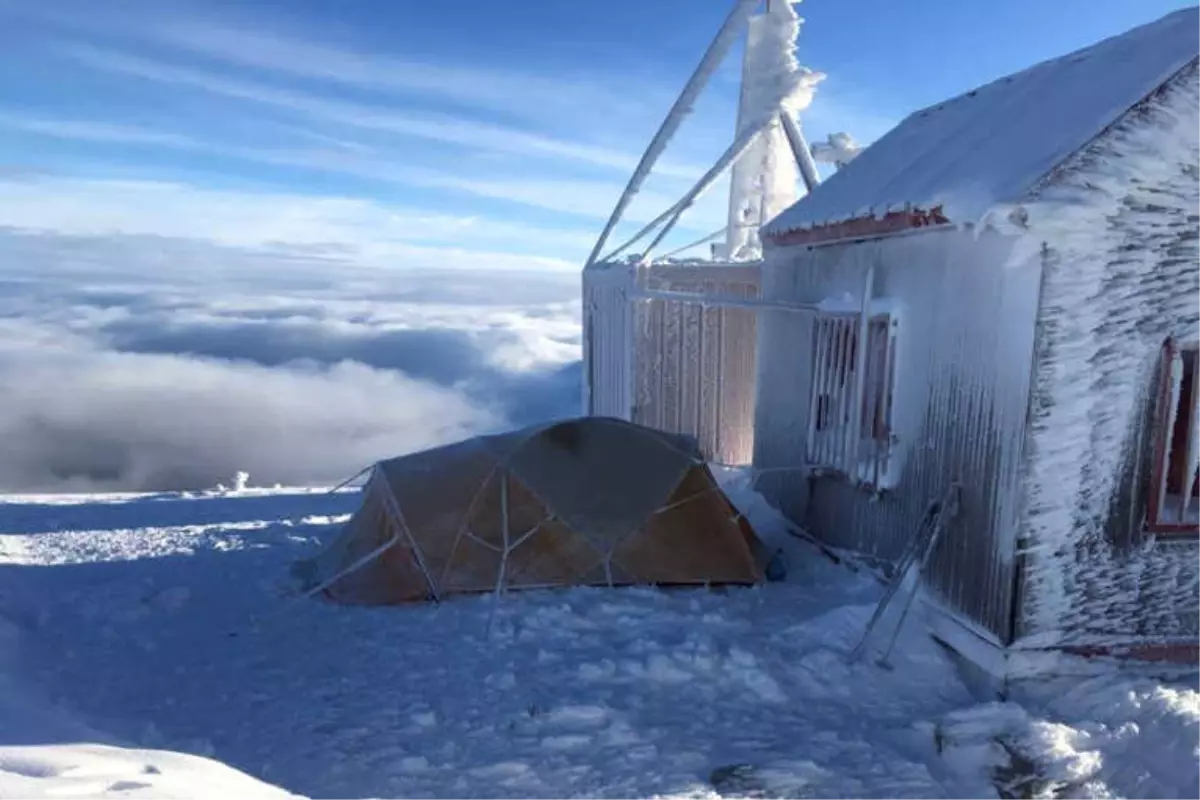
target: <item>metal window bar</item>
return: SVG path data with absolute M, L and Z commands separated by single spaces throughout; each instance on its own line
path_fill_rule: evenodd
M 1190 405 L 1187 421 L 1186 446 L 1187 450 L 1185 464 L 1186 468 L 1181 489 L 1180 522 L 1186 521 L 1193 501 L 1193 488 L 1200 479 L 1200 367 L 1200 357 L 1195 349 L 1188 354 L 1191 360 L 1192 375 Z
M 1200 386 L 1197 382 L 1197 357 L 1195 348 L 1173 348 L 1169 368 L 1168 412 L 1166 424 L 1161 435 L 1165 437 L 1159 494 L 1159 522 L 1174 525 L 1187 523 L 1192 502 L 1192 488 L 1196 481 L 1200 462 L 1200 443 L 1197 436 L 1197 429 L 1200 424 Z M 1184 384 L 1191 386 L 1186 408 L 1184 406 Z M 1183 425 L 1182 442 L 1177 442 L 1176 430 Z M 1184 452 L 1176 453 L 1176 444 L 1181 444 Z M 1172 492 L 1172 483 L 1177 484 L 1178 494 Z M 1178 502 L 1170 502 L 1176 495 Z
M 1183 363 L 1177 350 L 1171 349 L 1167 350 L 1168 364 L 1167 372 L 1168 388 L 1166 393 L 1167 404 L 1165 424 L 1159 435 L 1165 437 L 1165 446 L 1162 447 L 1158 469 L 1160 476 L 1154 488 L 1157 494 L 1157 507 L 1159 511 L 1159 522 L 1174 522 L 1169 518 L 1170 513 L 1167 507 L 1167 491 L 1170 473 L 1172 438 L 1180 403 L 1180 392 L 1183 374 Z
M 878 487 L 886 474 L 891 448 L 891 411 L 893 386 L 895 337 L 893 321 L 887 314 L 870 316 L 865 327 L 867 346 L 859 347 L 862 329 L 860 314 L 845 312 L 821 314 L 813 321 L 812 388 L 809 400 L 808 460 L 814 466 L 842 473 L 854 480 Z
M 860 453 L 857 477 L 870 486 L 878 486 L 880 477 L 878 466 L 880 453 L 880 437 L 882 426 L 880 417 L 881 403 L 885 393 L 883 366 L 884 358 L 879 350 L 886 347 L 887 318 L 872 317 L 868 323 L 866 346 L 866 363 L 864 381 L 863 403 L 859 411 L 859 443 Z
M 706 456 L 720 462 L 724 438 L 739 434 L 722 421 L 709 431 L 703 425 L 707 416 L 703 409 L 692 415 L 667 414 L 672 409 L 690 408 L 704 399 L 683 397 L 690 391 L 703 394 L 705 387 L 725 381 L 727 342 L 722 334 L 711 350 L 703 340 L 712 331 L 720 332 L 728 312 L 743 309 L 750 311 L 775 310 L 806 314 L 812 321 L 811 376 L 806 465 L 842 473 L 852 480 L 879 488 L 890 466 L 896 323 L 888 314 L 871 314 L 866 301 L 858 312 L 823 312 L 820 305 L 634 286 L 626 297 L 640 323 L 629 369 L 635 381 L 630 393 L 638 398 L 632 416 L 637 422 L 697 437 Z M 679 317 L 684 307 L 710 308 L 717 313 L 698 317 L 699 331 L 667 323 L 667 316 Z M 698 357 L 665 359 L 666 355 L 678 356 L 684 344 L 679 338 L 699 335 Z M 874 270 L 867 271 L 863 297 L 871 297 Z M 719 404 L 722 396 L 718 391 L 708 402 Z

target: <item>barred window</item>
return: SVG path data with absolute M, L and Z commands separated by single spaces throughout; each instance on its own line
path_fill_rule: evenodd
M 893 441 L 892 412 L 895 377 L 895 353 L 898 321 L 889 314 L 875 314 L 868 321 L 866 350 L 861 359 L 858 350 L 861 318 L 855 313 L 823 313 L 814 320 L 810 417 L 807 453 L 809 463 L 874 488 L 882 488 L 888 475 Z M 862 366 L 863 378 L 860 387 L 856 371 Z

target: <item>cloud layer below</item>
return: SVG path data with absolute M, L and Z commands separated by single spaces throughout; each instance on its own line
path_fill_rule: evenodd
M 0 463 L 0 491 L 178 490 L 208 488 L 245 469 L 255 484 L 336 482 L 375 460 L 473 435 L 577 413 L 580 387 L 578 277 L 536 273 L 386 271 L 301 255 L 269 254 L 164 237 L 151 260 L 145 241 L 121 236 L 74 237 L 7 231 L 0 235 L 0 258 L 17 266 L 0 279 L 0 436 L 8 443 Z

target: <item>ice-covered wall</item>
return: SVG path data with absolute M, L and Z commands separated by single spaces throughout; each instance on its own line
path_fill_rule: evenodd
M 751 17 L 748 25 L 738 117 L 738 132 L 757 126 L 781 110 L 793 117 L 811 104 L 815 87 L 824 76 L 800 66 L 794 55 L 801 20 L 788 0 L 774 0 L 765 13 Z M 762 255 L 757 228 L 799 199 L 799 172 L 782 126 L 777 119 L 768 124 L 760 136 L 737 161 L 732 169 L 727 244 L 728 257 L 739 260 L 756 259 Z
M 1147 476 L 1142 468 L 1149 443 L 1153 380 L 1164 338 L 1196 336 L 1200 318 L 1199 216 L 1200 108 L 1195 61 L 1145 102 L 1140 104 L 1041 183 L 1024 206 L 1030 235 L 1047 242 L 1026 481 L 1025 580 L 1018 646 L 1109 645 L 1149 640 L 1196 639 L 1199 571 L 1196 540 L 1158 540 L 1141 534 Z
M 811 317 L 779 311 L 760 317 L 760 357 L 755 466 L 762 469 L 759 491 L 812 533 L 830 544 L 893 560 L 914 536 L 930 502 L 941 499 L 952 481 L 962 483 L 962 515 L 943 537 L 930 568 L 930 585 L 940 599 L 1005 642 L 1010 632 L 1022 457 L 1041 269 L 1040 253 L 1017 247 L 1023 239 L 989 231 L 978 237 L 971 231 L 948 229 L 819 246 L 768 247 L 764 270 L 764 298 L 797 302 L 846 301 L 859 304 L 867 268 L 875 264 L 874 297 L 890 303 L 898 315 L 893 427 L 898 484 L 878 497 L 837 477 L 817 477 L 809 484 L 801 473 L 768 471 L 804 462 L 810 402 L 812 335 Z
M 718 464 L 749 465 L 753 452 L 757 314 L 755 310 L 679 300 L 636 300 L 632 310 L 633 338 L 632 421 L 666 431 L 695 437 L 705 457 Z M 646 289 L 707 296 L 711 298 L 758 298 L 760 289 L 760 269 L 757 263 L 742 265 L 712 265 L 696 266 L 664 265 L 639 268 L 638 281 Z
M 718 464 L 748 465 L 753 451 L 757 311 L 710 301 L 714 298 L 753 299 L 759 297 L 760 275 L 759 264 L 645 265 L 599 262 L 583 272 L 584 324 L 584 414 L 625 419 L 666 431 L 695 437 L 704 456 Z M 670 299 L 642 296 L 643 289 L 670 293 Z
M 633 341 L 633 314 L 630 295 L 635 286 L 636 268 L 632 263 L 598 263 L 582 272 L 583 332 L 583 414 L 629 419 L 632 407 Z

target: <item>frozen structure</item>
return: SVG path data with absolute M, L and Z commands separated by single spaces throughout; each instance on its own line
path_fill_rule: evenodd
M 590 264 L 585 273 L 585 374 L 589 410 L 696 436 L 712 461 L 751 467 L 760 491 L 798 525 L 825 543 L 886 563 L 895 559 L 929 519 L 932 505 L 955 491 L 957 509 L 923 574 L 923 594 L 938 638 L 1001 678 L 1060 662 L 1062 654 L 1197 660 L 1199 582 L 1197 344 L 1200 322 L 1200 10 L 1191 8 L 913 114 L 861 153 L 849 137 L 834 137 L 815 153 L 840 168 L 760 229 L 762 261 L 737 261 L 736 246 L 724 265 Z M 805 145 L 795 162 L 802 179 L 815 154 Z
M 930 506 L 954 483 L 960 488 L 960 512 L 940 541 L 925 577 L 940 637 L 998 673 L 1008 675 L 1066 652 L 1196 660 L 1198 630 L 1197 338 L 1200 321 L 1200 107 L 1198 93 L 1200 11 L 1193 7 L 915 113 L 766 227 L 761 296 L 797 309 L 759 321 L 754 458 L 763 492 L 810 532 L 829 544 L 890 561 L 914 535 Z
M 820 182 L 816 162 L 802 132 L 797 115 L 812 102 L 814 89 L 824 76 L 800 66 L 794 53 L 801 22 L 789 0 L 736 0 L 731 11 L 651 141 L 593 248 L 583 274 L 585 413 L 627 419 L 664 430 L 696 436 L 705 455 L 721 463 L 748 464 L 753 450 L 754 361 L 743 356 L 754 350 L 758 320 L 754 309 L 746 305 L 760 294 L 761 226 L 797 201 L 802 187 L 810 191 Z M 742 34 L 745 42 L 741 87 L 733 140 L 717 160 L 677 202 L 649 222 L 629 240 L 607 251 L 609 237 L 716 69 Z M 683 248 L 656 257 L 655 252 L 688 208 L 727 171 L 730 177 L 727 223 L 720 230 Z M 712 259 L 679 261 L 671 255 L 711 242 Z M 707 299 L 702 305 L 689 300 L 699 296 Z

